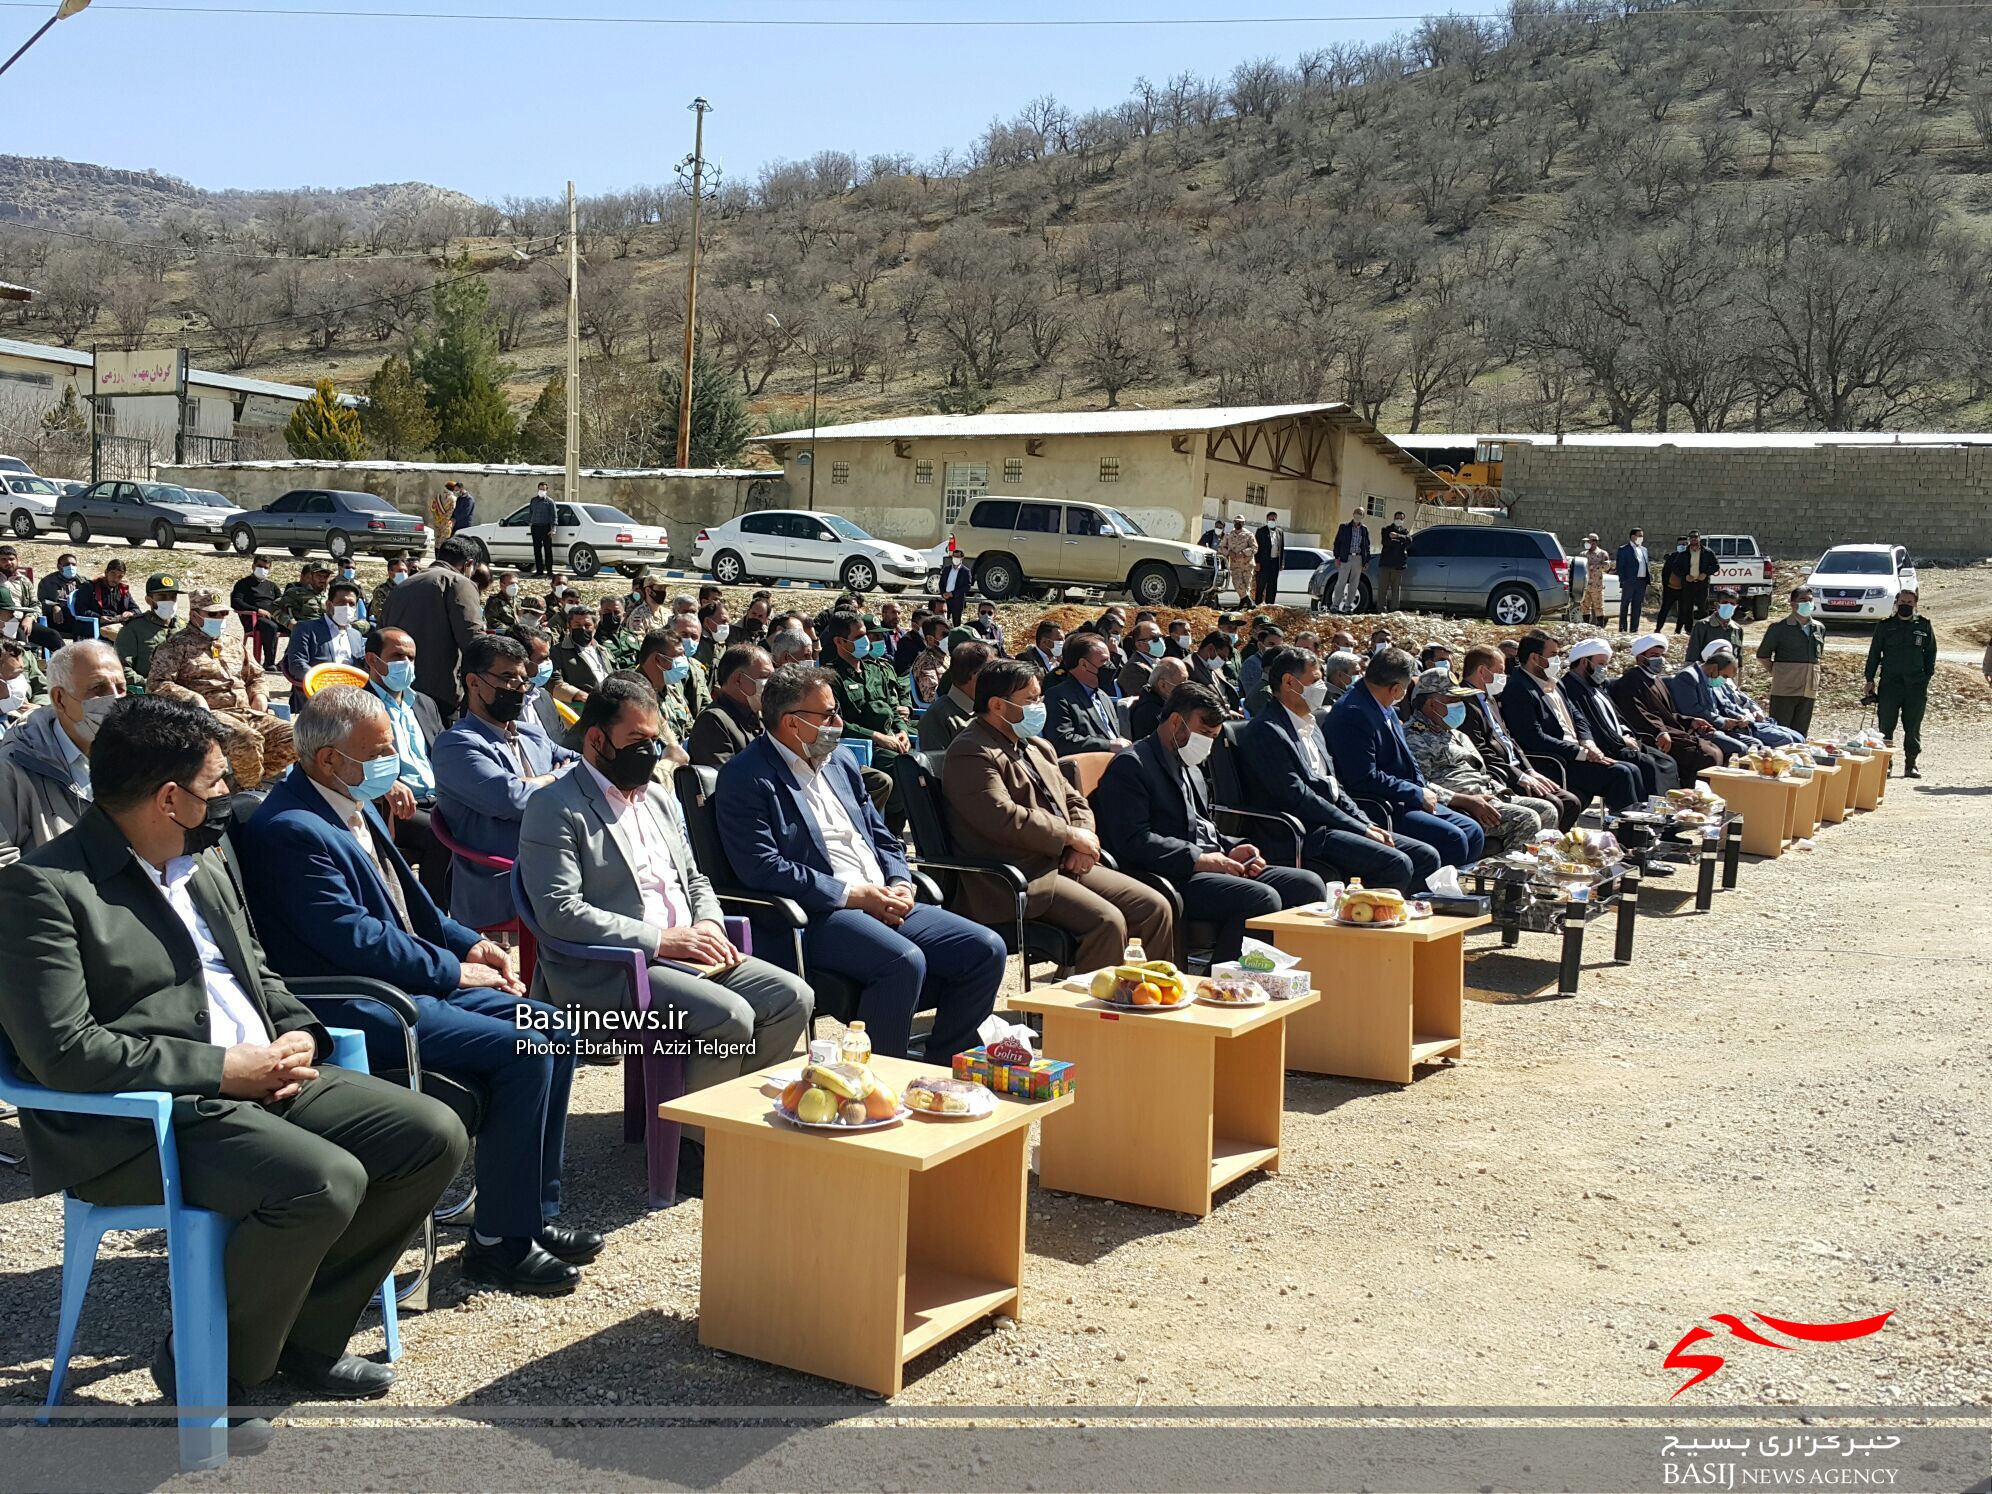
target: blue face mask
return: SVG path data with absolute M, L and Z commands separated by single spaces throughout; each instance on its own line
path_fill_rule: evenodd
M 1449 728 L 1456 729 L 1463 727 L 1466 715 L 1465 705 L 1460 702 L 1453 702 L 1447 706 L 1444 719 Z
M 387 691 L 396 694 L 405 693 L 412 685 L 414 678 L 414 665 L 412 661 L 404 659 L 391 662 L 386 666 L 382 682 Z
M 1147 640 L 1146 649 L 1149 656 L 1156 658 L 1162 658 L 1166 653 L 1166 641 L 1160 637 Z
M 681 660 L 668 667 L 664 672 L 664 679 L 667 684 L 678 684 L 687 678 L 690 672 L 689 664 Z
M 855 661 L 861 661 L 871 656 L 872 652 L 872 641 L 867 637 L 860 637 L 852 643 L 851 657 Z
M 1736 610 L 1734 604 L 1725 603 L 1719 605 L 1716 610 L 1719 618 L 1726 621 L 1732 618 Z
M 203 616 L 200 624 L 203 630 L 208 636 L 217 638 L 221 636 L 227 620 L 225 617 L 207 617 Z
M 544 688 L 551 680 L 553 676 L 553 667 L 550 660 L 540 664 L 532 677 L 531 683 L 537 687 Z
M 358 801 L 369 802 L 383 797 L 399 779 L 400 761 L 397 755 L 361 760 L 341 751 L 340 755 L 362 766 L 362 777 L 359 783 L 346 785 L 347 792 Z
M 1043 732 L 1047 723 L 1048 709 L 1041 700 L 1024 707 L 1022 719 L 1014 724 L 1013 729 L 1021 740 L 1028 740 L 1039 737 Z
M 77 567 L 73 565 L 61 566 L 61 574 L 63 578 L 73 580 L 78 574 Z

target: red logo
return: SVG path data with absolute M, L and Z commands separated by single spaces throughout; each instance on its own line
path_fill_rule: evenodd
M 1878 1332 L 1892 1316 L 1892 1310 L 1873 1317 L 1834 1323 L 1809 1323 L 1780 1319 L 1760 1313 L 1749 1314 L 1758 1322 L 1787 1337 L 1808 1342 L 1840 1342 L 1868 1336 Z M 1685 1333 L 1664 1358 L 1662 1367 L 1694 1371 L 1670 1399 L 1715 1375 L 1727 1363 L 1723 1356 L 1712 1353 L 1684 1353 L 1691 1346 L 1716 1337 L 1713 1331 L 1698 1325 Z M 1731 1313 L 1715 1313 L 1708 1320 L 1723 1326 L 1733 1338 L 1786 1352 L 1796 1347 L 1764 1336 Z

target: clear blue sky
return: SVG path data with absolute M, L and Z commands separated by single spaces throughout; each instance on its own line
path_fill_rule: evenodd
M 325 17 L 147 13 L 98 4 L 58 25 L 0 81 L 0 151 L 163 171 L 204 187 L 348 186 L 415 178 L 492 200 L 508 193 L 556 193 L 571 174 L 584 193 L 668 178 L 691 142 L 686 102 L 702 93 L 716 105 L 708 121 L 708 151 L 737 179 L 751 180 L 761 162 L 836 146 L 860 155 L 903 150 L 923 159 L 944 144 L 965 145 L 993 115 L 1009 115 L 1033 95 L 1050 91 L 1075 110 L 1118 102 L 1139 74 L 1159 81 L 1185 68 L 1216 74 L 1253 55 L 1292 56 L 1336 41 L 1377 39 L 1416 23 L 1368 19 L 1225 25 L 1042 29 L 822 29 L 789 24 L 803 19 L 1368 17 L 1416 10 L 1407 0 L 733 0 L 357 0 L 349 11 L 336 0 L 146 0 L 146 4 L 317 7 L 344 13 Z M 768 22 L 748 27 L 615 26 L 364 17 L 364 9 L 747 19 Z M 49 7 L 0 3 L 0 57 L 39 25 Z

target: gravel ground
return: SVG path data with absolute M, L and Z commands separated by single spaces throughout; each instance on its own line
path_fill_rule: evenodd
M 1704 1404 L 1992 1404 L 1985 1370 L 1992 1347 L 1992 1126 L 1981 1098 L 1991 1045 L 1982 1023 L 1992 976 L 1959 932 L 1982 923 L 1977 879 L 1992 853 L 1992 732 L 1970 727 L 1936 735 L 1919 785 L 1896 780 L 1882 812 L 1822 830 L 1816 850 L 1744 867 L 1741 888 L 1698 917 L 1684 891 L 1657 893 L 1632 967 L 1601 965 L 1610 941 L 1594 937 L 1580 998 L 1554 1000 L 1554 944 L 1536 935 L 1508 954 L 1486 935 L 1471 938 L 1466 1058 L 1402 1088 L 1299 1076 L 1289 1079 L 1284 1170 L 1232 1186 L 1206 1222 L 1032 1189 L 1025 1317 L 965 1332 L 913 1364 L 899 1405 L 1661 1405 L 1680 1381 L 1660 1358 L 1689 1327 L 1711 1313 L 1756 1311 L 1816 1322 L 1895 1312 L 1879 1336 L 1785 1353 L 1730 1343 L 1729 1369 L 1687 1400 Z M 697 1347 L 700 1203 L 643 1213 L 640 1149 L 620 1143 L 618 1074 L 591 1067 L 577 1084 L 569 1165 L 574 1218 L 611 1230 L 609 1250 L 573 1298 L 548 1303 L 462 1289 L 449 1234 L 435 1312 L 411 1318 L 393 1404 L 872 1406 L 862 1393 Z M 25 1403 L 44 1389 L 58 1277 L 59 1208 L 0 1171 L 0 1397 Z M 163 1271 L 155 1239 L 122 1237 L 101 1263 L 77 1358 L 73 1400 L 115 1406 L 154 1398 L 144 1367 L 163 1324 Z M 806 1251 L 815 1221 L 770 1219 Z

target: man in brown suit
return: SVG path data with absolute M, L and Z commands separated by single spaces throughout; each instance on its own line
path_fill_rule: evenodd
M 486 632 L 482 602 L 469 574 L 476 563 L 476 553 L 467 540 L 447 539 L 437 546 L 435 564 L 396 587 L 376 625 L 392 626 L 406 632 L 417 644 L 415 688 L 435 702 L 445 722 L 454 721 L 461 704 L 459 666 L 463 649 L 474 638 Z
M 996 660 L 984 666 L 975 685 L 976 715 L 947 749 L 942 777 L 953 835 L 963 853 L 1009 861 L 1029 880 L 1026 915 L 1069 931 L 1079 938 L 1078 968 L 1089 971 L 1117 963 L 1131 934 L 1153 957 L 1164 958 L 1175 948 L 1172 911 L 1161 893 L 1100 864 L 1100 846 L 1088 801 L 1061 773 L 1054 750 L 1042 736 L 1045 718 L 1039 670 L 1019 660 Z M 991 925 L 1013 916 L 1001 892 L 984 878 L 963 878 L 962 911 L 976 921 Z
M 1639 637 L 1632 645 L 1635 664 L 1607 688 L 1627 728 L 1641 740 L 1648 742 L 1675 760 L 1682 785 L 1694 784 L 1702 770 L 1723 765 L 1724 749 L 1715 741 L 1710 723 L 1680 715 L 1662 678 L 1668 661 L 1666 639 L 1657 632 Z

